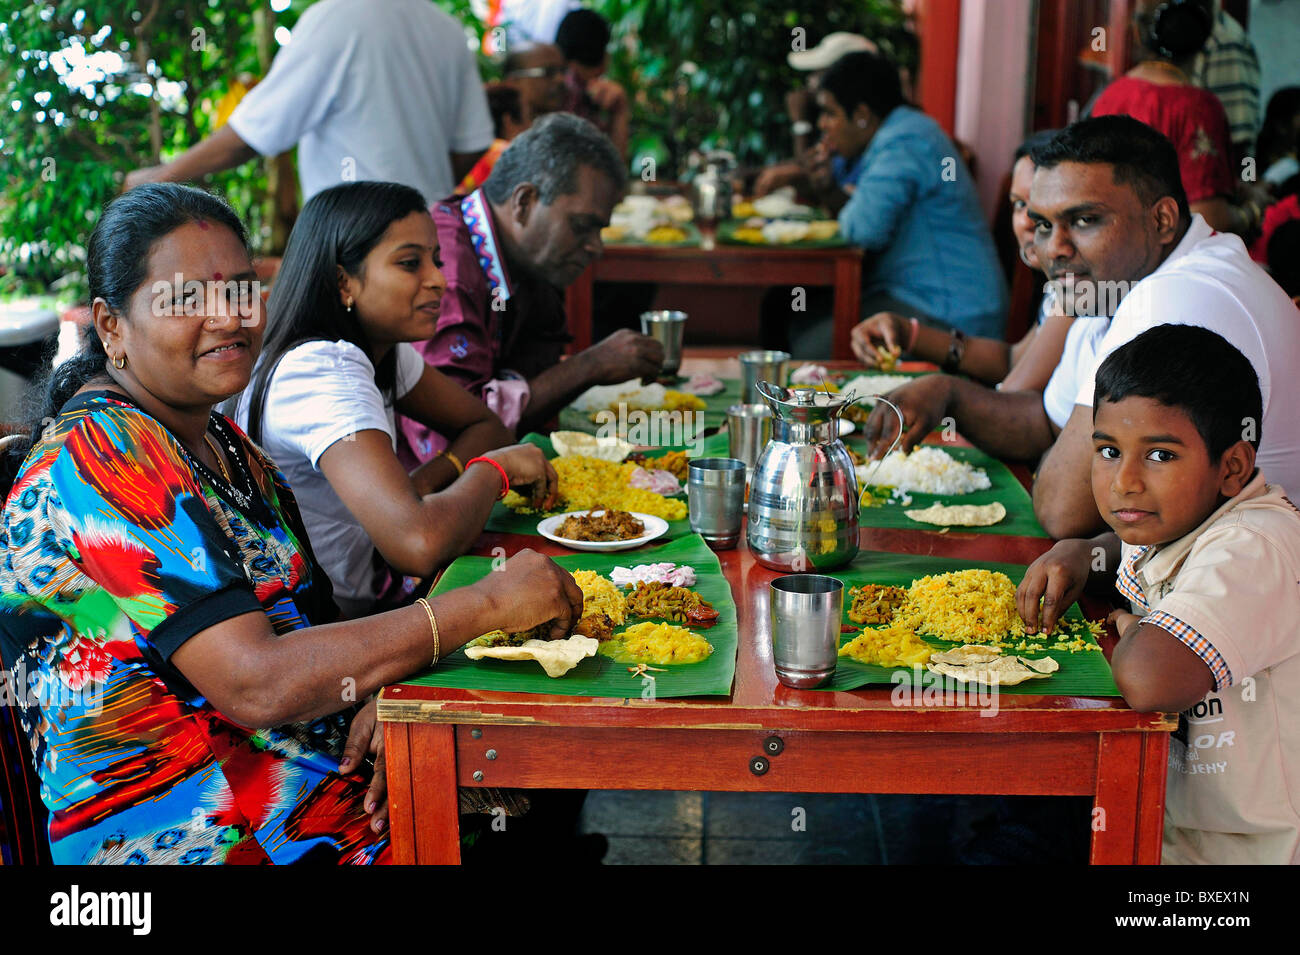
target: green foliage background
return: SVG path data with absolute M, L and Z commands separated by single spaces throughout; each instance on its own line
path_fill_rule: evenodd
M 123 173 L 175 155 L 213 131 L 217 103 L 236 79 L 263 76 L 277 47 L 269 38 L 275 26 L 291 27 L 312 0 L 293 0 L 285 11 L 273 13 L 267 0 L 70 0 L 42 3 L 0 3 L 0 268 L 0 293 L 46 291 L 53 282 L 61 297 L 72 301 L 84 295 L 84 243 L 99 209 L 118 192 Z M 914 68 L 916 55 L 896 0 L 850 0 L 829 6 L 822 0 L 597 0 L 588 4 L 609 18 L 614 32 L 610 74 L 633 94 L 633 153 L 654 156 L 662 168 L 679 175 L 690 149 L 717 145 L 732 149 L 742 163 L 757 164 L 789 154 L 790 138 L 783 97 L 799 81 L 784 61 L 799 28 L 808 47 L 836 29 L 869 34 L 904 65 Z M 268 252 L 270 204 L 262 160 L 211 177 L 206 186 L 226 195 L 248 223 L 255 243 Z M 88 54 L 119 54 L 120 61 L 74 88 L 58 80 L 59 51 L 78 46 Z M 468 0 L 435 0 L 481 40 L 483 29 Z M 499 77 L 500 65 L 479 53 L 484 80 Z

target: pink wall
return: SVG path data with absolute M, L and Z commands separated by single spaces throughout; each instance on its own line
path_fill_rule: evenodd
M 977 160 L 977 189 L 987 217 L 991 222 L 996 205 L 1004 199 L 998 188 L 1010 167 L 1012 154 L 1023 138 L 1033 70 L 1030 54 L 1033 23 L 1033 0 L 967 0 L 962 4 L 958 61 L 955 136 L 971 148 Z

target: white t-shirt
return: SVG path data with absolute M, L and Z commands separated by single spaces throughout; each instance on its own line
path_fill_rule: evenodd
M 345 341 L 311 341 L 298 346 L 285 354 L 276 367 L 266 394 L 260 445 L 283 472 L 294 492 L 315 556 L 332 581 L 335 599 L 345 618 L 359 617 L 372 610 L 383 567 L 371 539 L 317 467 L 320 457 L 333 443 L 364 430 L 382 430 L 396 446 L 395 408 L 384 403 L 371 361 L 361 349 Z M 427 365 L 409 342 L 397 345 L 396 398 L 404 397 L 418 382 Z M 239 402 L 235 421 L 247 429 L 251 389 L 245 390 Z
M 1300 314 L 1282 289 L 1249 256 L 1239 236 L 1214 232 L 1200 215 L 1195 215 L 1183 240 L 1153 273 L 1135 284 L 1121 302 L 1103 335 L 1091 320 L 1075 320 L 1067 339 L 1066 351 L 1044 394 L 1044 408 L 1055 423 L 1062 427 L 1074 404 L 1092 407 L 1097 368 L 1111 352 L 1151 327 L 1162 324 L 1189 324 L 1213 330 L 1244 354 L 1257 373 L 1264 407 L 1257 467 L 1282 486 L 1300 487 L 1300 357 Z M 1075 340 L 1076 362 L 1067 364 L 1071 340 Z
M 267 76 L 241 101 L 228 120 L 233 130 L 259 154 L 276 155 L 299 143 L 298 166 L 304 199 L 341 182 L 359 180 L 395 181 L 418 189 L 430 204 L 451 194 L 455 186 L 449 152 L 476 152 L 488 148 L 495 135 L 481 80 L 462 25 L 428 0 L 322 0 L 305 10 L 292 32 L 291 41 L 278 52 Z
M 1075 318 L 1071 323 L 1060 359 L 1043 395 L 1044 408 L 1051 421 L 1059 428 L 1063 428 L 1074 408 L 1081 378 L 1093 368 L 1097 349 L 1110 326 L 1111 319 L 1107 317 L 1080 317 Z

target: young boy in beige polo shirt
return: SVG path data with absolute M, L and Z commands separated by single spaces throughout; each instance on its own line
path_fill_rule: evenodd
M 1111 614 L 1120 636 L 1111 660 L 1116 684 L 1134 710 L 1180 711 L 1179 728 L 1171 739 L 1163 846 L 1165 863 L 1300 863 L 1300 514 L 1280 487 L 1268 485 L 1254 466 L 1263 404 L 1256 373 L 1242 354 L 1218 334 L 1196 326 L 1162 325 L 1148 330 L 1114 352 L 1097 370 L 1091 484 L 1099 510 L 1114 532 L 1089 540 L 1063 540 L 1030 567 L 1016 597 L 1028 627 L 1049 630 L 1091 579 L 1108 576 L 1135 611 Z

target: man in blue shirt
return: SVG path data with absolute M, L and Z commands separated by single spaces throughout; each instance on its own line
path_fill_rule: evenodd
M 954 144 L 933 119 L 904 103 L 896 67 L 881 55 L 860 51 L 841 57 L 824 75 L 818 95 L 822 146 L 841 160 L 834 173 L 850 196 L 838 213 L 841 235 L 870 253 L 864 269 L 862 316 L 889 310 L 970 335 L 1002 337 L 1009 302 L 1002 271 L 969 174 Z M 799 357 L 829 356 L 829 322 L 792 312 L 788 322 L 791 350 Z

